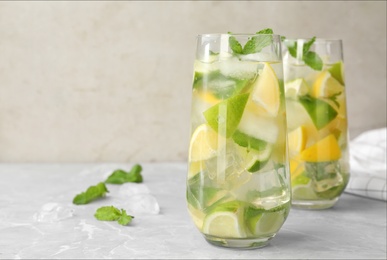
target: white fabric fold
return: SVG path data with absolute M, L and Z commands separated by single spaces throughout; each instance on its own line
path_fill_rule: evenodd
M 375 199 L 387 201 L 386 164 L 386 140 L 387 128 L 380 128 L 367 131 L 363 133 L 350 142 L 350 158 L 351 174 L 349 182 L 345 190 L 345 192 Z

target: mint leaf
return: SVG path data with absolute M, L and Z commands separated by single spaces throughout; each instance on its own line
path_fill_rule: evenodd
M 241 54 L 243 53 L 243 49 L 241 45 L 234 36 L 230 36 L 229 39 L 229 44 L 231 49 L 234 53 Z
M 261 51 L 264 48 L 268 46 L 272 43 L 272 36 L 268 35 L 264 35 L 262 36 L 257 37 L 253 37 L 248 41 L 247 41 L 243 49 L 243 54 L 248 54 L 257 53 Z
M 306 63 L 305 64 L 312 68 L 312 69 L 320 71 L 323 67 L 323 62 L 322 60 L 316 52 L 310 51 L 311 46 L 312 46 L 316 39 L 316 37 L 312 37 L 308 42 L 304 43 L 303 48 L 302 60 Z M 297 58 L 297 42 L 293 42 L 295 43 L 292 45 L 288 44 L 287 47 L 289 52 L 292 57 Z
M 130 215 L 127 215 L 126 211 L 123 209 L 121 209 L 121 214 L 122 214 L 120 218 L 118 219 L 118 223 L 121 225 L 125 226 L 131 222 L 134 217 Z
M 117 220 L 121 217 L 121 213 L 120 210 L 119 210 L 113 206 L 103 206 L 105 207 L 98 208 L 95 214 L 94 215 L 96 219 L 104 221 L 113 221 Z
M 310 47 L 312 46 L 315 41 L 316 37 L 312 37 L 308 42 L 304 43 L 303 48 L 303 54 L 307 54 L 305 53 L 309 52 Z
M 318 55 L 318 54 L 312 51 L 309 51 L 303 55 L 303 60 L 305 63 L 306 64 L 313 69 L 318 71 L 322 70 L 323 66 L 323 62 L 321 58 Z
M 273 30 L 271 28 L 268 28 L 261 30 L 255 33 L 258 34 L 273 34 Z
M 250 54 L 259 52 L 265 47 L 270 45 L 272 41 L 272 36 L 268 35 L 267 36 L 253 37 L 249 40 L 248 40 L 243 48 L 242 47 L 242 46 L 237 40 L 234 36 L 230 36 L 229 39 L 229 44 L 232 51 L 236 54 Z M 273 30 L 269 28 L 266 28 L 255 33 L 257 34 L 273 34 Z M 231 32 L 228 33 L 231 34 Z
M 119 169 L 114 171 L 105 181 L 105 183 L 114 184 L 122 184 L 127 182 L 131 182 L 140 183 L 144 180 L 141 174 L 142 168 L 140 165 L 136 164 L 132 168 L 129 172 Z
M 101 182 L 94 186 L 90 186 L 86 191 L 87 192 L 83 192 L 75 196 L 73 200 L 73 204 L 80 205 L 86 204 L 98 198 L 105 196 L 106 193 L 109 192 L 106 187 L 104 183 Z
M 126 225 L 130 223 L 134 217 L 130 215 L 127 215 L 126 211 L 123 209 L 120 210 L 113 206 L 103 206 L 105 207 L 98 208 L 95 214 L 94 215 L 97 220 L 104 221 L 117 221 L 121 225 Z

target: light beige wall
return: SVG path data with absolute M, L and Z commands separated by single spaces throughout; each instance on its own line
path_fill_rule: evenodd
M 42 1 L 38 2 L 0 2 L 0 162 L 123 162 L 184 161 L 187 156 L 190 104 L 190 93 L 196 34 L 222 32 L 253 32 L 270 26 L 277 33 L 292 37 L 308 37 L 343 38 L 346 69 L 350 131 L 353 137 L 365 130 L 386 125 L 386 2 L 334 1 L 267 2 L 261 1 L 243 2 L 219 1 L 197 2 L 133 2 L 54 2 Z

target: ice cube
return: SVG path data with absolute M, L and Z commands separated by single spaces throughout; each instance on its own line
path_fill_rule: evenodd
M 38 222 L 51 223 L 56 222 L 73 217 L 74 213 L 74 210 L 63 206 L 58 203 L 50 202 L 51 203 L 47 203 L 42 206 L 40 211 L 34 214 L 34 220 Z
M 119 196 L 122 197 L 129 197 L 140 194 L 150 194 L 149 188 L 144 184 L 140 183 L 125 183 L 123 184 L 122 184 L 118 191 Z
M 228 77 L 237 78 L 242 80 L 249 79 L 254 79 L 258 73 L 258 67 L 259 69 L 257 62 L 241 61 L 237 58 L 232 58 L 219 63 L 219 68 L 222 74 Z
M 126 199 L 125 202 L 124 208 L 136 215 L 139 214 L 157 214 L 160 212 L 160 208 L 158 203 L 155 197 L 150 194 L 137 194 Z

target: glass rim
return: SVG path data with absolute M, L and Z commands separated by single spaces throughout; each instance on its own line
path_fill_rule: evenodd
M 342 39 L 328 38 L 317 38 L 316 36 L 315 42 L 312 44 L 318 43 L 335 42 L 340 42 L 344 41 Z M 297 42 L 299 40 L 304 40 L 302 41 L 306 42 L 312 39 L 312 37 L 310 38 L 286 38 L 282 41 L 292 41 Z
M 237 36 L 243 37 L 260 36 L 268 36 L 279 37 L 282 35 L 276 34 L 265 34 L 247 33 L 204 33 L 202 34 L 197 34 L 198 39 L 199 38 L 208 37 L 212 37 Z

